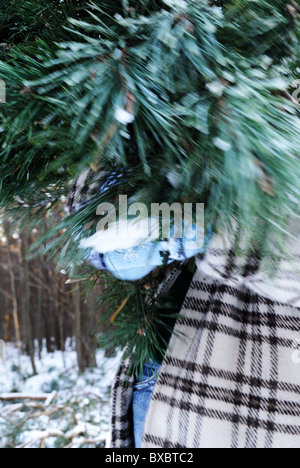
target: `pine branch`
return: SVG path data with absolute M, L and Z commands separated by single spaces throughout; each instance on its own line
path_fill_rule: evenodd
M 64 201 L 74 179 L 89 166 L 116 175 L 121 181 L 100 192 L 100 184 L 85 204 L 75 213 L 58 222 L 37 244 L 36 250 L 58 258 L 58 266 L 73 275 L 89 253 L 79 249 L 80 240 L 93 234 L 96 227 L 96 208 L 100 203 L 113 201 L 122 193 L 149 207 L 151 203 L 172 202 L 206 203 L 206 224 L 217 234 L 231 235 L 236 229 L 250 250 L 259 251 L 262 259 L 271 259 L 285 252 L 286 238 L 293 235 L 288 221 L 299 216 L 299 149 L 299 109 L 289 98 L 290 88 L 299 71 L 300 1 L 287 0 L 244 2 L 237 0 L 218 2 L 201 0 L 127 1 L 123 0 L 86 2 L 15 0 L 0 7 L 0 23 L 3 27 L 0 67 L 0 78 L 7 84 L 7 104 L 0 107 L 0 206 L 11 216 L 16 216 L 22 225 L 31 225 L 45 212 L 51 213 Z M 131 351 L 138 349 L 142 358 L 151 355 L 157 346 L 158 314 L 148 305 L 144 283 L 111 285 L 109 279 L 101 307 L 107 307 L 109 320 L 117 312 L 111 335 Z M 147 340 L 137 332 L 147 328 Z

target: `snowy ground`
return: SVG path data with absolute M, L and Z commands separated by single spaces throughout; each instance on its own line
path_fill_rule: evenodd
M 0 394 L 7 393 L 37 394 L 58 392 L 51 403 L 45 408 L 45 402 L 37 401 L 22 401 L 16 400 L 4 402 L 0 400 L 0 448 L 30 447 L 35 448 L 44 447 L 48 448 L 79 447 L 103 447 L 109 445 L 110 388 L 120 360 L 119 356 L 108 360 L 100 349 L 97 354 L 97 368 L 78 375 L 75 352 L 69 349 L 63 354 L 59 351 L 49 355 L 44 350 L 41 361 L 37 361 L 38 376 L 31 377 L 31 370 L 30 359 L 26 356 L 22 356 L 19 363 L 17 348 L 11 344 L 6 345 L 6 364 L 0 363 Z

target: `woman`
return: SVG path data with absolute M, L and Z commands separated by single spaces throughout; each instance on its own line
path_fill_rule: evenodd
M 215 240 L 205 258 L 198 258 L 196 270 L 181 311 L 182 318 L 178 320 L 167 352 L 160 369 L 156 385 L 147 383 L 153 392 L 143 431 L 141 448 L 300 448 L 300 378 L 298 354 L 300 339 L 300 259 L 299 242 L 294 242 L 291 248 L 295 261 L 282 263 L 275 278 L 271 279 L 259 271 L 259 262 L 253 257 L 246 262 L 234 257 L 232 250 L 225 258 L 223 246 Z M 130 362 L 124 362 L 117 376 L 113 390 L 112 425 L 112 448 L 135 447 L 134 434 L 135 422 L 132 411 L 132 404 L 137 387 L 133 377 L 128 383 L 127 370 Z
M 129 360 L 123 362 L 116 377 L 112 393 L 112 448 L 267 448 L 300 447 L 300 379 L 298 347 L 300 351 L 300 241 L 290 241 L 291 260 L 282 262 L 278 267 L 276 275 L 269 276 L 265 273 L 257 255 L 236 257 L 232 242 L 214 238 L 210 243 L 207 253 L 197 256 L 196 260 L 173 262 L 166 282 L 165 295 L 160 307 L 171 302 L 173 312 L 180 312 L 180 317 L 174 325 L 170 317 L 168 329 L 175 325 L 172 337 L 164 336 L 164 342 L 171 341 L 164 355 L 158 354 L 155 361 L 145 363 L 144 374 L 137 381 L 133 376 L 128 378 Z M 82 179 L 73 189 L 69 202 L 70 211 L 74 211 L 89 198 L 85 189 L 85 201 L 80 194 L 85 183 Z M 104 269 L 103 258 L 99 264 L 99 255 L 91 255 L 94 266 Z M 122 263 L 122 277 L 127 277 Z M 300 232 L 295 225 L 291 231 Z

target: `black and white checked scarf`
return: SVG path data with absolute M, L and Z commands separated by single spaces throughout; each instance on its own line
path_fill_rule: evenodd
M 142 448 L 300 448 L 300 269 L 299 242 L 294 243 L 294 266 L 283 262 L 276 278 L 271 280 L 257 270 L 258 264 L 253 258 L 245 264 L 230 255 L 226 258 L 218 243 L 214 244 L 205 259 L 199 259 L 197 269 L 183 306 L 182 317 L 178 322 L 154 392 L 146 422 Z M 127 377 L 128 361 L 120 369 L 112 392 L 112 448 L 133 448 L 132 399 L 134 380 Z

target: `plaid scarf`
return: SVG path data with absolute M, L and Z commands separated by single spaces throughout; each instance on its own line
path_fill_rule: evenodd
M 295 265 L 285 262 L 281 266 L 276 277 L 272 280 L 259 271 L 259 263 L 252 257 L 246 263 L 230 254 L 224 257 L 224 251 L 216 242 L 205 259 L 198 259 L 198 267 L 183 306 L 182 317 L 177 322 L 173 336 L 155 388 L 146 422 L 142 448 L 300 448 L 300 272 L 299 242 L 293 245 Z M 132 412 L 132 400 L 134 380 L 127 377 L 128 361 L 120 369 L 113 389 L 112 426 L 112 448 L 134 448 Z

